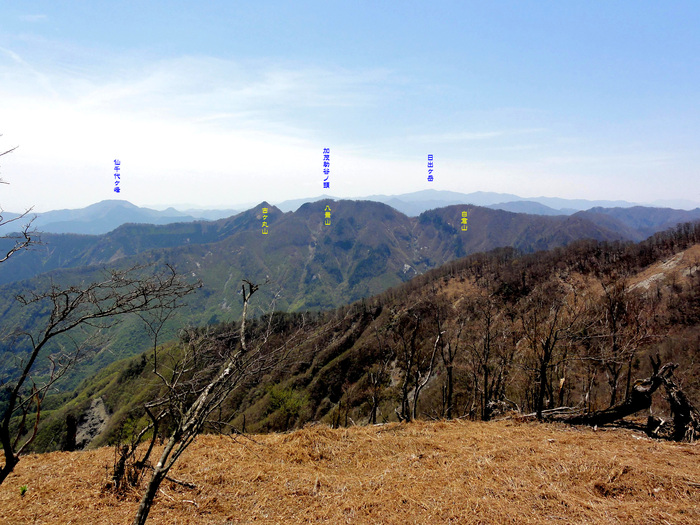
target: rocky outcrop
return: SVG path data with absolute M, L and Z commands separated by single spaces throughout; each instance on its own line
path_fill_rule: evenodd
M 95 398 L 92 402 L 89 408 L 81 417 L 78 423 L 75 441 L 75 449 L 80 450 L 85 448 L 105 429 L 109 417 L 102 398 Z

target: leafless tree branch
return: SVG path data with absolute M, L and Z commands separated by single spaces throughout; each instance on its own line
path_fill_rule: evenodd
M 5 458 L 5 464 L 0 471 L 0 485 L 18 462 L 21 454 L 36 436 L 41 412 L 41 403 L 50 387 L 84 355 L 85 345 L 76 345 L 76 350 L 59 352 L 49 359 L 50 367 L 48 378 L 41 387 L 33 383 L 32 375 L 41 351 L 53 338 L 82 326 L 103 327 L 110 325 L 110 320 L 123 315 L 173 309 L 182 305 L 181 300 L 201 285 L 186 283 L 170 265 L 148 277 L 143 276 L 149 267 L 136 266 L 123 270 L 110 270 L 103 280 L 84 285 L 61 288 L 52 282 L 48 291 L 41 292 L 29 291 L 15 297 L 24 306 L 35 304 L 48 307 L 50 312 L 45 326 L 39 334 L 26 332 L 18 335 L 30 343 L 29 354 L 11 384 L 0 427 L 0 440 Z M 35 410 L 35 424 L 22 445 L 18 447 L 20 437 L 25 433 L 24 425 L 30 410 Z M 12 437 L 12 420 L 17 417 L 21 418 L 16 437 Z M 29 395 L 26 395 L 28 382 L 32 384 Z

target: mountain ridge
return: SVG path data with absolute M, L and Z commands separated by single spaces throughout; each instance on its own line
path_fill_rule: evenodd
M 374 195 L 349 199 L 342 199 L 324 194 L 316 197 L 294 199 L 273 203 L 283 212 L 296 211 L 302 204 L 324 200 L 368 200 L 385 203 L 409 216 L 416 217 L 425 211 L 450 205 L 469 204 L 522 213 L 552 215 L 570 215 L 577 212 L 602 207 L 622 209 L 641 206 L 627 201 L 614 201 L 571 199 L 548 197 L 525 198 L 512 194 L 481 191 L 466 193 L 430 189 L 398 195 Z M 107 233 L 126 223 L 153 224 L 170 224 L 180 222 L 214 221 L 233 216 L 245 210 L 237 209 L 207 210 L 203 209 L 189 209 L 180 211 L 171 206 L 161 211 L 145 207 L 139 207 L 125 200 L 111 199 L 98 202 L 81 209 L 61 209 L 28 215 L 27 219 L 37 216 L 32 226 L 45 233 L 71 233 L 95 235 Z M 0 235 L 17 231 L 22 224 L 15 222 L 0 227 Z M 697 208 L 698 204 L 687 201 L 669 201 L 681 203 L 688 208 L 693 205 Z M 17 217 L 18 213 L 4 212 L 5 220 Z M 653 205 L 643 205 L 648 209 L 660 207 Z
M 512 249 L 499 249 L 454 260 L 377 295 L 315 315 L 278 313 L 280 337 L 306 318 L 309 339 L 302 342 L 298 361 L 244 390 L 224 410 L 232 410 L 232 425 L 247 425 L 251 432 L 279 431 L 314 420 L 336 425 L 343 409 L 353 421 L 368 421 L 371 403 L 371 374 L 377 374 L 391 341 L 392 331 L 400 362 L 401 337 L 411 326 L 420 331 L 418 347 L 428 356 L 438 333 L 455 335 L 459 320 L 471 323 L 463 335 L 467 338 L 474 337 L 473 329 L 484 329 L 484 310 L 488 305 L 512 335 L 523 338 L 517 319 L 539 304 L 531 299 L 555 292 L 554 284 L 585 300 L 577 305 L 578 315 L 589 316 L 580 328 L 596 323 L 606 300 L 604 286 L 614 281 L 638 299 L 630 299 L 629 308 L 652 308 L 656 314 L 648 318 L 655 337 L 647 338 L 639 356 L 642 367 L 647 361 L 645 353 L 652 355 L 664 347 L 665 359 L 676 359 L 686 364 L 688 377 L 694 377 L 698 367 L 692 343 L 697 337 L 700 318 L 698 256 L 700 252 L 700 223 L 664 233 L 641 243 L 607 243 L 580 241 L 563 248 L 523 255 Z M 158 383 L 148 382 L 151 349 L 145 355 L 110 365 L 85 382 L 48 427 L 53 430 L 42 434 L 39 442 L 48 443 L 64 420 L 66 410 L 84 410 L 96 396 L 102 396 L 116 417 L 95 445 L 105 444 L 118 429 L 118 421 L 139 410 L 130 392 L 158 388 Z M 438 357 L 436 381 L 426 385 L 422 410 L 426 417 L 444 412 L 444 365 Z M 379 397 L 383 419 L 392 419 L 400 391 L 390 378 L 399 374 L 397 362 L 383 361 L 385 393 Z M 572 359 L 565 369 L 569 399 L 579 399 L 593 383 L 577 380 L 591 361 Z M 278 395 L 299 396 L 309 406 L 290 415 L 272 401 L 274 387 Z M 590 402 L 608 406 L 608 386 L 602 369 Z M 466 389 L 461 395 L 460 410 L 485 410 L 485 404 L 476 409 L 468 397 L 476 391 Z M 210 328 L 213 333 L 235 333 L 236 319 Z M 513 351 L 528 352 L 527 346 L 506 338 L 495 344 L 512 345 Z M 589 341 L 572 336 L 571 345 L 581 344 L 580 351 L 590 352 Z M 698 395 L 697 382 L 688 384 L 688 394 Z M 531 402 L 523 392 L 515 407 Z M 512 363 L 514 376 L 525 372 L 516 363 Z M 626 371 L 636 377 L 644 373 L 636 368 Z M 501 357 L 491 356 L 493 368 Z M 564 218 L 562 222 L 581 221 L 576 218 Z M 545 319 L 549 307 L 543 306 Z M 549 378 L 555 386 L 560 381 Z
M 18 253 L 2 265 L 0 296 L 3 329 L 9 331 L 18 324 L 35 326 L 44 314 L 39 309 L 22 311 L 13 299 L 15 295 L 29 289 L 39 290 L 52 282 L 61 285 L 95 281 L 102 278 L 106 268 L 125 268 L 137 265 L 161 265 L 168 263 L 190 280 L 202 279 L 203 287 L 173 319 L 169 329 L 173 332 L 177 322 L 204 324 L 235 318 L 240 313 L 239 284 L 242 279 L 275 284 L 260 292 L 261 298 L 269 302 L 275 297 L 277 308 L 288 311 L 328 309 L 378 293 L 449 261 L 472 253 L 508 246 L 526 253 L 561 246 L 578 239 L 591 238 L 603 241 L 625 240 L 620 234 L 597 225 L 584 217 L 551 217 L 513 213 L 481 207 L 456 205 L 425 212 L 418 217 L 408 217 L 388 205 L 371 201 L 324 201 L 304 204 L 297 212 L 284 212 L 265 202 L 235 216 L 210 222 L 178 223 L 160 226 L 128 224 L 101 236 L 58 234 L 45 238 L 47 244 L 32 251 Z M 91 366 L 99 366 L 137 351 L 148 340 L 135 319 L 116 326 Z M 268 235 L 262 233 L 263 207 L 267 208 Z M 468 212 L 468 231 L 461 231 L 462 212 Z M 325 224 L 325 207 L 330 207 L 330 225 Z

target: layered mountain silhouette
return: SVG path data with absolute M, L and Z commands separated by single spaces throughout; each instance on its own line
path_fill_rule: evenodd
M 264 248 L 265 275 L 269 275 L 275 260 L 285 260 L 285 267 L 301 266 L 330 286 L 352 287 L 363 280 L 360 276 L 364 267 L 381 265 L 378 261 L 386 259 L 388 266 L 373 277 L 386 285 L 368 286 L 373 293 L 456 257 L 508 245 L 525 252 L 552 248 L 583 237 L 601 240 L 639 240 L 679 223 L 700 219 L 700 208 L 692 211 L 641 207 L 619 208 L 594 208 L 571 215 L 539 215 L 509 212 L 465 204 L 450 206 L 424 212 L 417 217 L 408 217 L 387 205 L 369 201 L 333 201 L 326 199 L 302 205 L 297 211 L 284 213 L 274 206 L 264 203 L 238 215 L 214 221 L 179 222 L 165 225 L 125 224 L 108 233 L 94 236 L 69 234 L 42 234 L 42 244 L 30 251 L 18 253 L 0 267 L 0 285 L 26 279 L 54 270 L 109 264 L 147 252 L 162 253 L 167 249 L 174 265 L 193 247 L 224 242 L 240 246 L 233 251 L 251 254 Z M 269 207 L 270 234 L 261 234 L 261 208 Z M 462 211 L 469 211 L 467 232 L 459 230 Z M 323 226 L 325 206 L 332 207 L 331 226 Z M 320 302 L 314 306 L 337 305 L 335 300 Z M 348 298 L 353 299 L 366 293 L 355 290 Z M 0 250 L 12 242 L 0 239 Z M 513 205 L 529 205 L 533 203 L 514 202 Z M 354 264 L 361 265 L 355 275 Z
M 30 219 L 35 217 L 32 227 L 44 232 L 59 233 L 72 233 L 98 235 L 109 232 L 126 223 L 167 224 L 178 222 L 189 222 L 197 220 L 210 220 L 233 215 L 236 210 L 189 210 L 183 213 L 171 207 L 162 211 L 137 206 L 125 200 L 105 200 L 80 209 L 71 209 L 55 210 L 42 213 L 29 213 L 24 220 L 0 226 L 0 234 L 6 234 L 15 231 Z M 18 213 L 5 213 L 5 220 L 18 217 Z
M 190 209 L 179 211 L 172 207 L 162 211 L 134 205 L 124 200 L 106 200 L 81 209 L 65 209 L 27 215 L 26 219 L 0 226 L 0 235 L 16 231 L 30 218 L 36 216 L 32 226 L 43 232 L 52 233 L 72 233 L 98 235 L 109 232 L 124 224 L 167 224 L 197 221 L 213 221 L 232 216 L 240 212 L 233 209 L 210 210 L 206 209 Z M 385 203 L 409 217 L 417 216 L 426 211 L 452 205 L 468 204 L 519 213 L 543 215 L 570 215 L 576 212 L 601 208 L 620 210 L 641 206 L 625 201 L 613 201 L 551 198 L 547 197 L 524 198 L 511 194 L 478 191 L 469 194 L 431 189 L 398 195 L 374 195 L 357 199 Z M 287 200 L 274 205 L 283 212 L 295 211 L 304 204 L 328 200 L 339 200 L 333 196 L 324 195 L 315 197 Z M 689 201 L 670 201 L 685 209 L 691 209 L 693 204 Z M 19 213 L 3 212 L 4 220 L 16 218 Z M 236 206 L 240 210 L 251 206 Z M 654 208 L 658 210 L 668 210 L 671 208 Z M 662 216 L 668 211 L 659 211 Z M 696 217 L 698 213 L 696 208 L 695 213 L 692 217 Z M 681 214 L 684 210 L 675 210 Z M 675 215 L 670 221 L 676 220 Z
M 624 201 L 569 199 L 545 197 L 525 198 L 512 194 L 480 191 L 469 193 L 463 193 L 451 191 L 429 189 L 410 193 L 395 195 L 371 195 L 360 199 L 384 203 L 409 216 L 417 216 L 425 211 L 450 205 L 467 204 L 488 207 L 521 213 L 525 213 L 549 215 L 566 215 L 595 207 L 630 207 L 636 204 Z M 325 196 L 311 198 L 288 200 L 276 205 L 283 211 L 293 211 L 299 208 L 303 203 L 314 202 L 331 197 Z
M 180 222 L 166 225 L 126 224 L 108 233 L 95 236 L 68 234 L 42 234 L 43 244 L 30 251 L 18 253 L 0 267 L 0 284 L 26 279 L 52 270 L 112 264 L 116 261 L 146 252 L 161 253 L 167 249 L 172 249 L 168 256 L 175 263 L 196 246 L 222 243 L 236 245 L 235 252 L 255 253 L 264 249 L 263 260 L 284 260 L 287 267 L 304 266 L 320 278 L 335 277 L 328 282 L 335 286 L 350 280 L 354 283 L 363 280 L 353 274 L 353 262 L 358 264 L 367 258 L 362 250 L 372 250 L 371 259 L 387 258 L 392 273 L 401 275 L 383 279 L 389 286 L 455 257 L 500 246 L 513 246 L 526 252 L 560 245 L 576 238 L 587 237 L 603 240 L 632 238 L 632 233 L 620 233 L 595 223 L 603 214 L 572 218 L 516 214 L 467 205 L 452 206 L 429 211 L 416 218 L 406 216 L 387 205 L 369 201 L 339 201 L 324 200 L 302 205 L 297 211 L 284 213 L 266 203 L 232 217 L 215 221 Z M 270 234 L 261 234 L 262 206 L 269 207 Z M 472 209 L 466 233 L 460 230 L 461 213 Z M 332 207 L 331 226 L 323 226 L 325 206 Z M 11 241 L 5 240 L 0 243 L 1 249 Z M 370 264 L 364 261 L 359 271 Z M 381 288 L 372 287 L 374 293 Z
M 411 218 L 385 204 L 368 201 L 321 201 L 303 204 L 297 211 L 285 213 L 265 202 L 238 215 L 216 221 L 150 225 L 126 224 L 104 235 L 44 234 L 43 245 L 18 253 L 0 266 L 0 310 L 5 333 L 18 323 L 27 329 L 41 325 L 45 311 L 21 309 L 13 297 L 26 290 L 42 290 L 52 281 L 59 286 L 101 279 L 107 267 L 127 268 L 137 264 L 171 265 L 190 279 L 203 281 L 202 289 L 187 300 L 187 306 L 181 310 L 171 326 L 235 319 L 240 314 L 240 279 L 269 283 L 258 295 L 264 305 L 276 295 L 275 309 L 290 311 L 333 308 L 380 292 L 454 259 L 500 247 L 512 247 L 524 253 L 564 246 L 575 240 L 621 241 L 634 238 L 676 220 L 661 212 L 643 222 L 634 210 L 628 218 L 616 212 L 581 213 L 568 216 L 547 216 L 516 213 L 470 205 L 454 205 L 428 211 Z M 108 338 L 109 354 L 103 354 L 103 363 L 140 351 L 147 340 L 136 320 L 121 324 Z M 268 234 L 262 234 L 262 208 L 267 208 Z M 463 213 L 467 214 L 467 231 L 461 231 Z M 326 207 L 330 209 L 330 225 L 325 224 Z
M 587 219 L 597 224 L 621 233 L 627 238 L 636 241 L 642 240 L 658 232 L 675 226 L 679 223 L 694 221 L 700 219 L 700 207 L 693 210 L 679 210 L 668 208 L 654 208 L 638 206 L 626 208 L 610 208 L 596 207 L 585 211 L 577 212 L 575 216 Z

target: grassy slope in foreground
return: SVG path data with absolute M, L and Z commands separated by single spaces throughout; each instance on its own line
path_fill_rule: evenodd
M 323 426 L 314 426 L 286 434 L 271 434 L 248 439 L 201 435 L 171 471 L 172 477 L 196 483 L 196 490 L 165 482 L 148 521 L 154 525 L 180 523 L 214 524 L 259 522 L 292 524 L 322 521 L 332 523 L 430 523 L 491 524 L 588 523 L 683 524 L 700 523 L 700 447 L 693 445 L 654 441 L 626 430 L 597 431 L 532 423 L 531 424 L 452 422 L 398 424 L 333 430 Z M 122 499 L 103 489 L 107 480 L 105 466 L 113 464 L 114 449 L 26 456 L 0 489 L 0 523 L 80 523 L 101 524 L 130 523 L 140 495 L 134 491 Z M 20 498 L 20 486 L 27 485 L 26 495 Z

